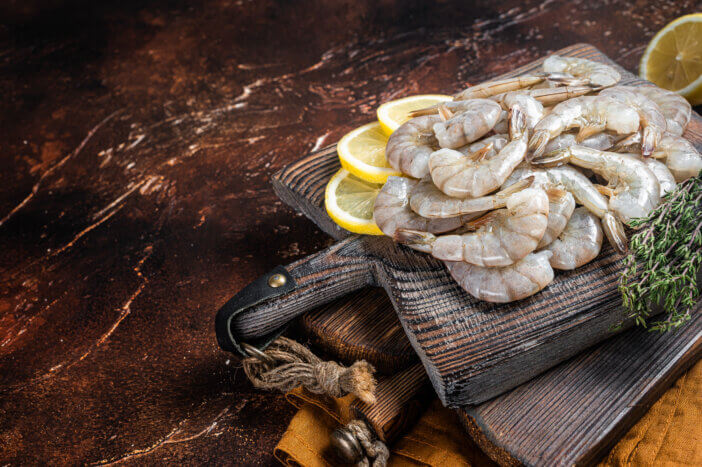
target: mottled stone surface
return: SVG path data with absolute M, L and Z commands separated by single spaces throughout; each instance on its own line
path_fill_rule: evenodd
M 226 299 L 261 273 L 325 246 L 330 239 L 278 202 L 267 181 L 272 172 L 310 150 L 332 143 L 350 129 L 372 119 L 378 102 L 418 92 L 452 92 L 466 81 L 475 82 L 529 62 L 550 51 L 578 42 L 589 42 L 633 72 L 649 38 L 672 18 L 701 9 L 701 2 L 563 1 L 394 2 L 390 1 L 204 1 L 193 7 L 177 1 L 6 1 L 0 9 L 0 249 L 0 464 L 55 463 L 165 462 L 266 464 L 273 462 L 271 451 L 293 413 L 280 396 L 255 391 L 246 381 L 236 359 L 218 350 L 213 333 L 213 314 Z

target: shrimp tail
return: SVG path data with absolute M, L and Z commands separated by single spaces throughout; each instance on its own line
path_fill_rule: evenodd
M 609 242 L 617 252 L 623 255 L 628 252 L 628 240 L 622 223 L 613 213 L 607 212 L 602 218 L 602 226 L 605 234 Z
M 570 158 L 570 153 L 569 148 L 562 148 L 545 154 L 542 156 L 531 159 L 530 164 L 534 167 L 554 167 L 562 165 L 568 162 Z
M 494 194 L 499 198 L 507 198 L 516 193 L 530 187 L 535 180 L 535 175 L 531 175 L 522 179 L 502 190 Z
M 605 123 L 599 122 L 588 125 L 582 126 L 579 131 L 576 137 L 576 142 L 580 143 L 588 138 L 604 131 L 606 127 Z
M 428 253 L 431 253 L 432 245 L 436 240 L 436 236 L 428 232 L 426 232 L 408 229 L 399 229 L 395 232 L 394 239 L 397 243 L 402 243 L 416 250 Z
M 526 133 L 527 131 L 527 125 L 526 114 L 517 104 L 510 109 L 509 114 L 509 135 L 511 141 L 522 138 Z
M 430 115 L 434 115 L 438 113 L 438 105 L 433 105 L 428 107 L 411 111 L 408 114 L 410 118 L 415 118 L 421 116 Z
M 644 157 L 650 157 L 661 138 L 661 133 L 655 129 L 650 126 L 643 128 L 641 139 L 641 152 Z
M 608 150 L 615 152 L 626 152 L 634 146 L 638 146 L 641 142 L 641 132 L 635 132 L 631 134 L 616 142 L 617 143 Z
M 538 157 L 542 155 L 550 138 L 549 132 L 544 130 L 534 132 L 530 139 L 528 148 L 531 152 L 531 154 L 528 158 L 529 162 L 533 157 Z

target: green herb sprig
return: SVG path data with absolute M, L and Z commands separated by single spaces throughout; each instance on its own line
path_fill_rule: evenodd
M 661 204 L 649 217 L 633 220 L 631 227 L 640 229 L 630 240 L 630 253 L 625 260 L 626 269 L 620 280 L 619 288 L 628 317 L 634 319 L 636 324 L 657 331 L 663 332 L 678 328 L 689 321 L 700 294 L 697 282 L 697 275 L 702 259 L 702 211 L 700 207 L 702 200 L 702 177 L 698 176 L 678 185 L 676 189 L 666 195 Z M 665 319 L 648 323 L 652 306 L 661 306 Z

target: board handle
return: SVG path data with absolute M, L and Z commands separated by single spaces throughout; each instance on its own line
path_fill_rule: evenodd
M 320 252 L 308 256 L 285 267 L 279 266 L 247 286 L 231 299 L 218 311 L 215 321 L 215 328 L 219 345 L 225 350 L 246 355 L 251 354 L 244 347 L 262 349 L 281 334 L 290 321 L 307 310 L 327 303 L 346 294 L 375 283 L 373 268 L 374 261 L 365 250 L 363 237 L 352 236 Z

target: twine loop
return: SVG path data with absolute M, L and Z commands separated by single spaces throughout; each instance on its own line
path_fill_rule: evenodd
M 375 380 L 373 376 L 374 367 L 362 359 L 347 367 L 331 361 L 323 361 L 304 346 L 293 340 L 281 336 L 269 345 L 267 349 L 244 359 L 242 363 L 245 373 L 256 388 L 286 392 L 300 386 L 316 394 L 325 394 L 337 398 L 353 394 L 365 403 L 371 404 L 375 403 Z
M 355 465 L 358 467 L 386 467 L 390 454 L 388 448 L 381 440 L 376 438 L 371 430 L 363 420 L 353 420 L 346 425 L 347 429 L 355 439 L 359 442 L 363 449 L 365 456 Z

